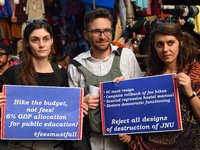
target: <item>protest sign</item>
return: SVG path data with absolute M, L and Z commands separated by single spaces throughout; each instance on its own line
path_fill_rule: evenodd
M 129 134 L 157 132 L 162 132 L 177 131 L 182 130 L 182 125 L 181 114 L 180 110 L 179 97 L 175 75 L 176 74 L 170 74 L 166 75 L 163 75 L 147 77 L 133 79 L 121 81 L 119 84 L 111 82 L 102 82 L 100 85 L 100 90 L 101 92 L 100 97 L 101 101 L 102 121 L 102 126 L 103 134 L 105 135 L 120 134 L 124 133 Z
M 82 104 L 83 96 L 83 88 L 52 87 L 38 86 L 25 86 L 7 85 L 3 87 L 6 98 L 6 105 L 2 109 L 1 139 L 11 139 L 22 140 L 20 139 L 37 140 L 41 139 L 44 140 L 80 140 L 82 137 L 82 110 L 80 106 Z

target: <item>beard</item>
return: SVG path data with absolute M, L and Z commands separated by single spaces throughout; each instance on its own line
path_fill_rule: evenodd
M 95 51 L 99 51 L 103 52 L 108 50 L 110 46 L 110 44 L 108 45 L 103 46 L 99 46 L 97 45 L 93 46 L 93 49 L 97 50 Z
M 99 41 L 97 41 L 97 42 L 93 44 L 93 48 L 97 51 L 102 51 L 103 52 L 108 50 L 110 46 L 110 41 L 108 40 L 103 39 L 99 39 Z

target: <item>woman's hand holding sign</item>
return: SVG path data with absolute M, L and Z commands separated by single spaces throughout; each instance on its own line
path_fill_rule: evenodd
M 6 99 L 6 95 L 5 97 L 4 93 L 0 93 L 0 106 L 1 108 L 4 104 L 5 106 Z
M 125 143 L 129 143 L 131 140 L 131 135 L 124 134 L 120 134 L 119 137 L 119 139 Z

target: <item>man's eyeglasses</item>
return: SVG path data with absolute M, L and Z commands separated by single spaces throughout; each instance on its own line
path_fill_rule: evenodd
M 8 55 L 8 53 L 0 52 L 0 57 L 2 57 L 4 55 Z
M 103 30 L 97 29 L 90 30 L 86 31 L 89 32 L 94 36 L 100 36 L 102 33 L 106 36 L 110 36 L 111 35 L 113 30 L 109 28 Z
M 47 23 L 48 22 L 47 19 L 43 18 L 34 20 L 31 19 L 26 21 L 26 23 L 29 23 L 27 24 L 32 23 Z

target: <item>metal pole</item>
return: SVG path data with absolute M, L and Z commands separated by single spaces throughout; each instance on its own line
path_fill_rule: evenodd
M 97 8 L 96 7 L 95 4 L 95 0 L 93 0 L 93 9 Z

